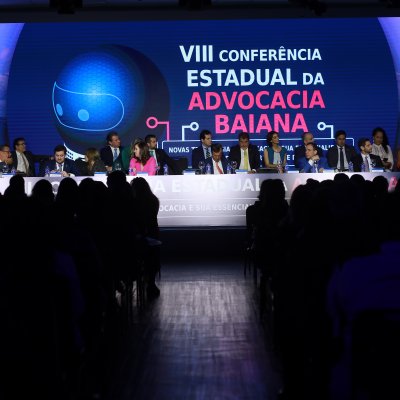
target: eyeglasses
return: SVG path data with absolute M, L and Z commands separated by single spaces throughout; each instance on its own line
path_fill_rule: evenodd
M 24 142 L 16 144 L 20 146 L 21 145 L 26 145 L 26 143 Z

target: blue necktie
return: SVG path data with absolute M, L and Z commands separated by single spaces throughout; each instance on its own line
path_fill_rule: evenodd
M 114 148 L 113 162 L 114 161 L 118 158 L 118 155 L 117 148 Z

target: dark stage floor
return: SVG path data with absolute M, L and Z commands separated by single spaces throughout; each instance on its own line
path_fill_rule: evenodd
M 280 386 L 279 369 L 272 353 L 266 325 L 260 322 L 256 287 L 250 275 L 245 279 L 243 272 L 243 260 L 240 255 L 243 231 L 213 231 L 194 232 L 163 232 L 164 244 L 164 253 L 161 277 L 157 283 L 161 290 L 161 297 L 146 304 L 142 313 L 135 309 L 133 323 L 124 329 L 116 329 L 110 340 L 107 358 L 107 376 L 104 380 L 107 400 L 156 399 L 275 399 Z M 174 246 L 177 238 L 187 243 L 183 251 L 177 251 L 178 245 Z M 218 237 L 222 238 L 218 246 Z

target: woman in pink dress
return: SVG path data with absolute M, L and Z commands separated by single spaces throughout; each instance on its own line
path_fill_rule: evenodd
M 129 168 L 133 171 L 130 175 L 137 175 L 138 172 L 146 172 L 150 175 L 156 175 L 157 165 L 154 157 L 150 156 L 148 145 L 144 142 L 140 142 L 135 144 L 134 149 L 134 153 L 132 158 L 130 161 Z

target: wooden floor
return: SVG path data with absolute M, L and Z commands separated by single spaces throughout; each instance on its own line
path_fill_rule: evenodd
M 204 258 L 198 261 L 187 260 L 163 262 L 162 274 L 158 284 L 161 290 L 161 297 L 146 305 L 144 313 L 135 313 L 133 325 L 115 335 L 114 340 L 118 344 L 108 354 L 107 400 L 158 399 L 275 399 L 280 385 L 279 371 L 268 344 L 266 328 L 260 322 L 255 288 L 251 277 L 244 278 L 242 260 L 237 258 L 231 261 L 214 261 Z

